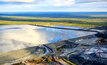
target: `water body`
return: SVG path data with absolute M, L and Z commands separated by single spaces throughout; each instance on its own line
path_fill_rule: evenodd
M 107 18 L 107 17 L 93 17 L 89 15 L 97 15 L 95 16 L 100 15 L 107 15 L 107 12 L 6 12 L 2 13 L 4 12 L 0 13 L 1 17 L 2 15 L 7 16 L 22 16 L 35 17 L 43 17 L 56 18 Z
M 17 50 L 29 47 L 40 45 L 44 44 L 51 43 L 59 41 L 64 40 L 75 38 L 88 35 L 95 34 L 94 32 L 77 31 L 71 30 L 65 30 L 52 28 L 48 28 L 36 26 L 30 25 L 2 25 L 4 26 L 0 26 L 0 53 L 7 52 L 14 50 Z M 70 27 L 69 25 L 69 28 L 73 28 L 78 29 L 78 27 Z M 58 26 L 61 27 L 67 27 L 65 26 Z M 57 25 L 56 27 L 58 27 Z

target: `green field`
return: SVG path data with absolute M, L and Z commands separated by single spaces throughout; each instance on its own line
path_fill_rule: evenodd
M 0 25 L 5 25 L 20 24 L 34 24 L 47 26 L 58 25 L 72 26 L 81 27 L 87 27 L 88 28 L 102 26 L 107 26 L 107 19 L 105 18 L 52 18 L 38 17 L 23 17 L 19 16 L 21 17 L 17 16 L 0 16 Z M 103 16 L 103 14 L 101 17 L 107 17 L 107 16 Z M 101 16 L 97 16 L 99 17 Z

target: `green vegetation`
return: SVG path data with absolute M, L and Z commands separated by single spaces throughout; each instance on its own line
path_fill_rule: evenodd
M 5 25 L 20 24 L 32 24 L 43 25 L 47 26 L 58 25 L 73 26 L 80 27 L 88 27 L 86 28 L 95 27 L 102 26 L 106 26 L 107 22 L 107 19 L 105 18 L 50 18 L 40 17 L 42 18 L 38 17 L 26 17 L 12 16 L 0 16 L 0 25 Z M 103 17 L 103 16 L 104 15 L 100 16 Z M 94 14 L 93 16 L 95 16 Z
M 64 47 L 65 46 L 61 46 L 57 48 L 57 51 L 61 51 Z

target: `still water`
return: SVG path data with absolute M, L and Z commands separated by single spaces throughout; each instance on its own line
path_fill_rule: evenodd
M 75 38 L 88 35 L 95 34 L 94 32 L 90 32 L 78 31 L 70 30 L 66 30 L 51 28 L 42 27 L 29 25 L 2 25 L 4 26 L 0 26 L 0 53 L 5 52 L 9 52 L 9 51 L 21 49 L 25 48 L 39 45 L 44 44 L 51 43 L 59 41 L 64 40 Z M 62 26 L 61 26 L 55 25 L 55 27 L 63 27 L 68 28 L 81 29 L 78 27 Z

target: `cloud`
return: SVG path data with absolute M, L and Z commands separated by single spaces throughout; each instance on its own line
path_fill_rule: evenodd
M 75 2 L 75 0 L 0 0 L 0 4 L 14 4 L 12 5 L 19 4 L 27 4 L 25 3 L 29 4 L 33 5 L 31 4 L 35 5 L 48 6 L 60 7 L 61 6 L 70 6 L 74 4 Z
M 70 6 L 75 3 L 75 0 L 54 0 L 55 2 L 54 6 Z
M 0 0 L 0 11 L 107 11 L 107 0 Z
M 7 2 L 34 2 L 36 0 L 0 0 L 0 1 Z
M 107 2 L 107 0 L 76 0 L 77 3 L 87 3 L 98 2 Z
M 93 2 L 89 3 L 85 3 L 78 6 L 89 8 L 103 8 L 107 7 L 107 2 Z M 85 6 L 84 7 L 84 5 L 85 5 Z
M 76 11 L 107 11 L 107 2 L 91 2 L 89 3 L 80 3 L 79 5 L 79 3 L 72 6 L 72 8 L 68 8 L 69 10 Z

